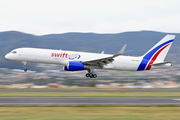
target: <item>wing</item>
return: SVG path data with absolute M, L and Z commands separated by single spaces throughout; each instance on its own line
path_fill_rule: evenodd
M 114 61 L 114 58 L 123 54 L 125 50 L 126 46 L 126 43 L 123 47 L 117 54 L 111 55 L 108 57 L 96 59 L 88 60 L 80 61 L 83 62 L 85 64 L 93 65 L 97 65 L 103 67 L 101 66 L 106 65 Z

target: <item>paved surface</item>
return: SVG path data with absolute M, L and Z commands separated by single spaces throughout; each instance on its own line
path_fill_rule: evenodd
M 0 89 L 0 92 L 180 92 L 180 89 Z
M 180 98 L 176 97 L 137 97 L 0 97 L 0 105 L 14 106 L 31 105 L 80 105 L 84 104 L 89 105 L 180 105 Z

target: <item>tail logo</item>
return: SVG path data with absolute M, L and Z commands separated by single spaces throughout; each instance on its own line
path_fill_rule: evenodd
M 151 68 L 151 64 L 153 64 L 156 59 L 161 52 L 167 47 L 171 44 L 171 41 L 172 43 L 174 39 L 172 40 L 170 40 L 162 44 L 161 44 L 153 49 L 144 56 L 143 59 L 140 64 L 137 70 L 139 71 L 142 70 L 149 70 Z

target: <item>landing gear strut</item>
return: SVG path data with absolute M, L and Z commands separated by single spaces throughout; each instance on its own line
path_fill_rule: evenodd
M 27 71 L 26 64 L 27 66 L 27 62 L 21 62 L 25 65 L 23 65 L 24 69 L 24 73 L 25 72 Z
M 92 78 L 96 78 L 97 76 L 94 72 L 94 66 L 90 66 L 90 67 L 87 71 L 89 72 L 84 76 Z

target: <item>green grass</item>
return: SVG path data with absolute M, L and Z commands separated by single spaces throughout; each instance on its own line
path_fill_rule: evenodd
M 0 97 L 180 97 L 180 92 L 124 92 L 126 93 L 120 92 L 0 92 Z
M 3 120 L 179 120 L 180 116 L 179 111 L 180 111 L 180 107 L 152 107 L 0 107 L 0 119 Z

